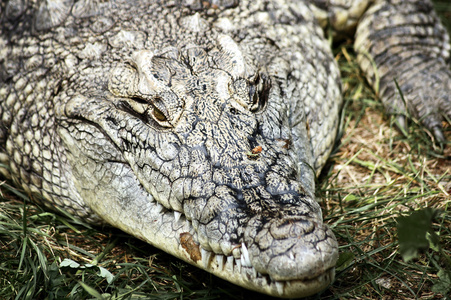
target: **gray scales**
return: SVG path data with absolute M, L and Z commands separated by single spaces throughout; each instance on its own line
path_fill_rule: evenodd
M 56 206 L 89 222 L 110 224 L 209 272 L 246 288 L 280 297 L 299 297 L 314 294 L 326 288 L 334 279 L 334 266 L 338 257 L 338 246 L 332 231 L 323 223 L 321 210 L 315 198 L 314 179 L 326 162 L 335 140 L 342 101 L 340 75 L 322 28 L 332 28 L 335 35 L 354 34 L 359 64 L 389 113 L 397 115 L 400 126 L 405 126 L 407 112 L 422 122 L 439 143 L 445 141 L 440 127 L 442 120 L 451 117 L 449 54 L 449 38 L 428 1 L 245 1 L 226 3 L 191 1 L 10 0 L 1 2 L 0 68 L 0 163 L 8 167 L 0 169 L 3 177 L 12 179 L 36 200 L 51 208 Z

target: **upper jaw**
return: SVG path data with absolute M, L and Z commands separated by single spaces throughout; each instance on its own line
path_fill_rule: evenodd
M 190 217 L 186 218 L 192 226 L 192 239 L 199 247 L 200 255 L 198 260 L 194 259 L 196 265 L 214 274 L 244 287 L 280 297 L 297 297 L 316 293 L 325 288 L 332 282 L 334 275 L 334 267 L 338 257 L 338 246 L 332 231 L 323 223 L 319 205 L 309 196 L 293 192 L 294 197 L 291 204 L 271 203 L 270 207 L 257 212 L 244 211 L 243 206 L 232 205 L 214 213 L 211 221 L 207 225 Z M 181 241 L 183 246 L 186 236 Z M 192 253 L 188 256 L 193 260 Z M 190 251 L 188 246 L 185 251 Z
M 268 294 L 273 296 L 290 298 L 307 296 L 318 292 L 326 288 L 334 280 L 334 268 L 338 255 L 338 247 L 335 238 L 330 229 L 319 220 L 309 220 L 308 218 L 284 216 L 290 213 L 283 213 L 280 218 L 274 218 L 267 222 L 263 216 L 255 216 L 248 221 L 242 238 L 230 244 L 232 249 L 228 254 L 213 251 L 210 246 L 204 247 L 200 241 L 199 234 L 196 230 L 191 230 L 192 234 L 181 234 L 180 241 L 187 261 L 216 275 L 245 288 Z M 198 257 L 193 252 L 192 245 L 198 245 Z

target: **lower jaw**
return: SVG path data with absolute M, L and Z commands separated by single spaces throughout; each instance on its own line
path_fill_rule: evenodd
M 253 267 L 243 266 L 240 259 L 236 259 L 232 256 L 226 257 L 222 255 L 210 252 L 207 259 L 204 258 L 196 263 L 188 260 L 186 261 L 201 268 L 221 278 L 247 289 L 272 296 L 282 298 L 298 298 L 310 296 L 322 291 L 328 287 L 334 280 L 335 276 L 335 268 L 330 268 L 323 273 L 315 277 L 307 279 L 301 279 L 281 281 L 275 281 L 271 279 L 269 275 L 257 272 Z M 207 251 L 202 251 L 204 256 Z

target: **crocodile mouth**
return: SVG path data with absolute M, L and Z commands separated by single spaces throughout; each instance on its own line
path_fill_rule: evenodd
M 232 282 L 247 289 L 274 296 L 284 298 L 292 298 L 310 296 L 323 290 L 334 281 L 335 269 L 333 266 L 318 274 L 316 276 L 290 280 L 273 280 L 270 275 L 258 272 L 252 265 L 244 243 L 241 243 L 241 252 L 237 258 L 233 255 L 228 256 L 208 251 L 197 245 L 185 245 L 184 247 L 190 257 L 192 263 L 199 258 L 195 264 L 219 277 Z M 181 240 L 187 239 L 192 241 L 192 237 L 188 234 L 182 234 Z
M 249 246 L 244 242 L 232 245 L 232 249 L 228 255 L 205 249 L 199 241 L 199 236 L 191 221 L 186 219 L 184 214 L 166 208 L 156 201 L 152 201 L 153 206 L 152 211 L 160 216 L 165 223 L 173 222 L 172 228 L 178 228 L 170 240 L 177 239 L 177 246 L 172 249 L 165 248 L 164 245 L 168 245 L 171 241 L 164 242 L 160 239 L 159 241 L 149 240 L 147 235 L 141 238 L 183 260 L 212 274 L 247 289 L 277 297 L 286 298 L 306 297 L 317 293 L 323 290 L 334 281 L 335 274 L 335 264 L 338 252 L 335 239 L 334 238 L 330 258 L 320 262 L 322 266 L 309 271 L 302 275 L 295 278 L 283 278 L 279 275 L 272 275 L 266 272 L 260 272 L 254 265 L 252 261 L 256 258 L 251 257 Z M 311 254 L 321 256 L 321 251 Z M 133 235 L 137 235 L 137 231 L 133 231 Z
M 309 296 L 324 290 L 329 284 L 333 282 L 335 274 L 335 268 L 331 267 L 313 277 L 307 278 L 288 280 L 273 280 L 270 275 L 258 272 L 251 264 L 249 257 L 246 257 L 245 251 L 242 250 L 239 258 L 232 255 L 227 256 L 208 251 L 199 246 L 199 252 L 201 259 L 195 264 L 219 277 L 232 282 L 247 289 L 265 293 L 269 295 L 284 298 L 292 298 Z M 191 248 L 187 251 L 192 259 L 192 251 L 197 251 Z M 244 242 L 240 249 L 245 249 Z

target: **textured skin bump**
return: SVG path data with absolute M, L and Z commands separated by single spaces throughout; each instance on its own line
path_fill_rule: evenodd
M 342 101 L 339 71 L 321 27 L 330 24 L 338 36 L 357 30 L 355 46 L 361 66 L 390 113 L 408 114 L 421 119 L 439 140 L 441 117 L 450 115 L 449 39 L 427 2 L 410 1 L 211 1 L 47 0 L 35 1 L 9 0 L 0 4 L 0 153 L 1 173 L 14 181 L 38 201 L 52 208 L 57 207 L 95 224 L 106 223 L 130 233 L 188 262 L 245 288 L 280 297 L 302 297 L 319 292 L 333 281 L 339 247 L 332 232 L 324 223 L 315 194 L 315 176 L 325 164 L 335 141 Z M 402 106 L 392 82 L 396 78 L 408 104 L 406 108 Z

